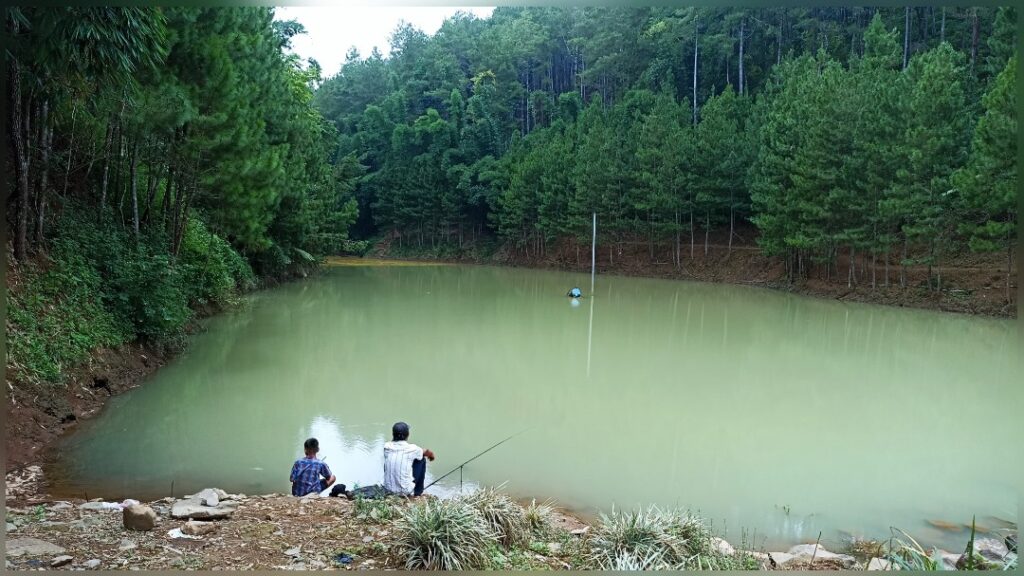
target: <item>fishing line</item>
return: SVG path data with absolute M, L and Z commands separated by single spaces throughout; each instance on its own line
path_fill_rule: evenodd
M 442 476 L 436 479 L 424 488 L 424 491 L 456 471 L 461 471 L 464 466 L 504 443 L 521 434 L 529 430 L 531 428 L 527 428 L 508 437 L 495 444 L 454 468 Z M 461 475 L 460 477 L 460 483 L 461 481 Z

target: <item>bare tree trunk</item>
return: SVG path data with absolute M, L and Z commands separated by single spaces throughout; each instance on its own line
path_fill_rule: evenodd
M 44 234 L 46 203 L 46 195 L 49 185 L 49 160 L 52 149 L 53 129 L 47 119 L 47 103 L 44 102 L 43 120 L 42 125 L 43 130 L 41 164 L 41 175 L 39 185 L 37 192 L 36 215 L 35 232 L 35 241 L 38 245 L 42 243 Z
M 694 231 L 695 233 L 694 224 L 693 211 L 691 207 L 690 214 L 690 227 L 691 249 L 691 262 L 694 258 L 695 246 L 695 238 Z
M 25 140 L 25 125 L 20 76 L 20 64 L 16 58 L 10 57 L 8 69 L 9 79 L 9 105 L 10 113 L 8 130 L 14 152 L 14 163 L 17 181 L 17 197 L 14 242 L 14 255 L 17 260 L 24 261 L 27 255 L 27 217 L 31 202 L 29 180 L 30 161 Z M 20 27 L 16 21 L 11 24 L 12 35 L 17 35 Z
M 728 247 L 728 252 L 727 254 L 731 256 L 731 250 L 733 242 L 734 230 L 734 209 L 731 197 L 730 200 L 730 227 Z
M 946 13 L 946 9 L 944 5 L 941 9 L 941 15 L 940 38 L 940 42 L 945 42 L 945 35 Z
M 680 238 L 681 234 L 679 212 L 678 207 L 675 211 L 676 238 L 675 247 L 675 264 L 678 269 L 681 263 Z
M 977 59 L 979 34 L 979 21 L 977 12 L 977 8 L 972 8 L 971 14 L 972 26 L 972 36 L 971 59 L 971 72 L 973 73 L 975 69 L 975 64 Z
M 706 211 L 705 237 L 704 248 L 704 252 L 706 258 L 709 252 L 709 241 L 710 219 L 710 215 L 708 211 Z
M 786 9 L 783 8 L 779 18 L 779 22 L 777 38 L 777 60 L 776 64 L 779 65 L 781 64 L 781 60 L 783 37 L 783 28 L 785 21 L 785 13 Z
M 908 240 L 905 236 L 902 253 L 901 268 L 900 278 L 901 287 L 906 287 L 906 263 L 908 247 Z
M 139 144 L 139 136 L 136 136 L 132 146 L 130 162 L 130 186 L 132 209 L 132 227 L 137 242 L 139 238 L 139 207 L 137 189 L 137 172 Z
M 904 45 L 903 68 L 904 70 L 908 67 L 909 53 L 910 19 L 910 8 L 908 5 L 905 9 L 905 22 Z
M 61 196 L 66 198 L 69 181 L 70 170 L 73 162 L 74 152 L 74 142 L 76 121 L 78 104 L 77 100 L 74 101 L 72 113 L 72 122 L 68 156 L 62 192 Z
M 110 150 L 113 140 L 113 134 L 115 127 L 114 121 L 109 121 L 108 126 L 104 149 L 104 164 L 102 181 L 100 205 L 101 211 L 105 206 L 107 194 L 109 178 L 110 156 Z
M 739 84 L 739 94 L 743 96 L 745 87 L 744 66 L 744 45 L 745 23 L 745 18 L 742 18 L 740 23 L 739 42 L 739 76 L 738 80 Z
M 698 21 L 695 17 L 694 26 L 694 53 L 693 76 L 693 100 L 692 104 L 693 110 L 693 124 L 696 126 L 698 114 L 697 89 L 698 83 L 698 40 L 699 26 Z

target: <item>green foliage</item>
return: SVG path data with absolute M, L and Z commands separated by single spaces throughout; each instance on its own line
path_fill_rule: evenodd
M 427 569 L 462 570 L 483 568 L 488 562 L 490 549 L 497 541 L 497 536 L 491 532 L 481 514 L 469 503 L 461 499 L 438 500 L 429 499 L 404 509 L 395 527 L 395 551 L 401 559 L 406 569 Z
M 551 528 L 551 519 L 554 509 L 550 502 L 539 504 L 533 499 L 530 505 L 525 508 L 524 512 L 526 521 L 530 529 L 533 534 L 542 536 L 548 533 Z
M 713 542 L 713 534 L 699 517 L 651 507 L 627 512 L 614 512 L 609 516 L 602 514 L 601 520 L 589 542 L 590 549 L 589 562 L 598 569 L 681 569 L 685 570 L 702 569 L 735 569 L 733 559 L 719 552 Z
M 372 499 L 368 499 L 357 495 L 354 501 L 354 513 L 357 518 L 370 522 L 383 523 L 388 522 L 399 515 L 399 508 L 391 497 Z
M 465 502 L 476 509 L 487 523 L 490 529 L 504 546 L 510 546 L 527 544 L 531 536 L 531 527 L 522 507 L 505 494 L 493 488 L 485 488 L 464 497 Z

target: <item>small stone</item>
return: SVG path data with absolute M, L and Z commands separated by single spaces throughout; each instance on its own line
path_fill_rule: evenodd
M 213 491 L 217 496 L 220 500 L 224 500 L 228 499 L 228 495 L 229 496 L 227 492 L 221 489 L 217 488 L 212 488 Z
M 284 553 L 288 556 L 297 557 L 301 554 L 301 547 L 295 547 L 287 549 Z
M 120 543 L 118 550 L 121 551 L 129 551 L 134 549 L 137 547 L 136 543 L 131 540 L 127 539 L 123 539 Z
M 17 526 L 14 524 L 10 522 L 6 522 L 6 532 L 13 532 L 17 530 Z
M 215 489 L 207 488 L 195 495 L 202 505 L 210 507 L 216 507 L 220 502 L 221 498 Z
M 364 536 L 362 539 L 363 542 L 366 543 L 372 542 L 375 539 L 371 536 Z
M 591 526 L 585 526 L 585 527 L 577 529 L 572 530 L 570 533 L 573 535 L 581 536 L 585 534 L 589 531 L 590 527 Z
M 153 529 L 156 523 L 157 516 L 155 511 L 150 507 L 140 504 L 134 504 L 124 509 L 123 514 L 123 523 L 125 529 L 142 531 L 148 531 Z
M 1005 543 L 993 538 L 980 538 L 975 540 L 974 547 L 974 551 L 979 554 L 987 560 L 1000 562 L 1005 560 L 1005 558 L 1010 552 Z
M 85 568 L 90 569 L 94 569 L 99 567 L 102 563 L 100 559 L 91 559 L 84 563 Z
M 110 507 L 109 503 L 101 501 L 89 501 L 91 502 L 84 503 L 79 506 L 79 509 L 83 511 L 100 512 L 115 509 Z
M 50 563 L 50 567 L 58 567 L 66 565 L 73 561 L 73 557 L 68 555 L 62 555 L 56 557 L 52 559 Z
M 68 510 L 74 507 L 68 502 L 64 501 L 59 501 L 50 506 L 49 509 L 51 511 L 57 511 Z
M 213 532 L 217 530 L 217 525 L 211 522 L 189 521 L 182 527 L 182 532 L 189 535 L 200 536 Z
M 30 556 L 39 556 L 65 553 L 65 549 L 54 544 L 33 538 L 18 538 L 6 541 L 6 554 L 9 558 L 23 555 Z

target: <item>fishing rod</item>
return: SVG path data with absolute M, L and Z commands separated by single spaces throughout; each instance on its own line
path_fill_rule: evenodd
M 424 488 L 424 491 L 456 471 L 462 470 L 464 466 L 504 443 L 521 434 L 529 430 L 529 427 L 508 437 L 500 441 L 469 459 L 442 476 L 436 479 Z

